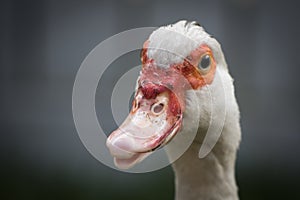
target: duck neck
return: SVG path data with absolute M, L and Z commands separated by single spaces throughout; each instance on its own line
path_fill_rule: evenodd
M 194 98 L 188 93 L 187 103 L 182 132 L 178 133 L 174 139 L 175 145 L 171 146 L 168 152 L 168 157 L 173 158 L 173 154 L 182 141 L 188 141 L 192 134 L 189 127 L 193 127 L 193 120 L 197 118 L 198 112 L 194 109 L 196 105 L 200 105 L 200 114 L 199 124 L 195 121 L 198 128 L 192 143 L 181 157 L 174 162 L 172 166 L 175 173 L 176 200 L 205 200 L 209 199 L 216 200 L 238 200 L 238 191 L 235 179 L 235 167 L 236 153 L 240 142 L 241 134 L 239 119 L 239 110 L 234 93 L 234 89 L 231 78 L 227 71 L 218 70 L 219 78 L 215 79 L 208 89 L 213 92 L 210 93 L 213 107 L 212 108 L 206 96 L 208 91 L 204 89 L 195 92 L 198 98 Z M 218 127 L 217 124 L 222 124 L 221 133 L 211 151 L 203 158 L 199 158 L 199 151 L 208 132 L 209 127 Z M 219 98 L 223 94 L 225 98 Z M 225 112 L 223 108 L 226 108 Z M 211 132 L 210 134 L 215 135 Z
M 225 147 L 222 144 L 218 142 L 212 151 L 204 158 L 200 159 L 198 155 L 200 147 L 200 143 L 194 142 L 189 148 L 177 161 L 173 163 L 173 167 L 175 174 L 176 200 L 205 200 L 209 199 L 220 200 L 238 200 L 237 188 L 235 180 L 235 172 L 234 167 L 235 165 L 236 151 L 224 151 Z

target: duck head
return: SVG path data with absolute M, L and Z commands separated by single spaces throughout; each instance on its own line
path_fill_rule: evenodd
M 143 46 L 141 54 L 142 68 L 137 82 L 135 94 L 132 104 L 132 108 L 128 116 L 118 129 L 112 132 L 108 138 L 106 143 L 114 160 L 115 165 L 122 169 L 127 169 L 140 162 L 155 150 L 169 143 L 183 128 L 185 115 L 187 111 L 192 112 L 191 105 L 187 105 L 187 95 L 188 91 L 201 91 L 204 87 L 213 83 L 219 59 L 223 61 L 223 54 L 218 53 L 220 47 L 218 43 L 206 33 L 202 27 L 195 22 L 180 21 L 175 24 L 162 27 L 153 32 Z

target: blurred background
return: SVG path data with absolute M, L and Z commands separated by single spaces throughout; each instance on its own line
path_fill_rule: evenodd
M 72 90 L 74 79 L 82 61 L 95 46 L 110 36 L 132 28 L 163 25 L 175 22 L 181 19 L 196 20 L 221 43 L 232 75 L 235 80 L 236 92 L 242 115 L 241 120 L 243 135 L 237 163 L 237 178 L 241 199 L 299 199 L 300 175 L 300 161 L 299 106 L 298 102 L 300 85 L 299 38 L 300 34 L 299 21 L 300 14 L 298 1 L 236 0 L 159 1 L 157 0 L 91 1 L 1 0 L 0 5 L 1 24 L 0 39 L 0 86 L 1 96 L 0 113 L 1 135 L 0 141 L 1 199 L 165 199 L 170 200 L 174 198 L 173 180 L 174 176 L 170 166 L 158 171 L 142 174 L 133 174 L 123 173 L 109 168 L 99 162 L 90 155 L 81 142 L 76 131 L 72 116 Z M 108 132 L 115 128 L 113 124 L 105 128 Z M 136 53 L 133 63 L 138 64 L 138 53 Z M 97 104 L 97 110 L 101 110 L 101 105 Z M 131 62 L 126 62 L 126 66 L 130 67 Z

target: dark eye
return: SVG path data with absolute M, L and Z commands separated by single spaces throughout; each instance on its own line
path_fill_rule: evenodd
M 202 70 L 206 70 L 209 69 L 209 68 L 211 64 L 211 57 L 207 54 L 203 56 L 202 56 L 201 60 L 199 64 L 199 68 Z

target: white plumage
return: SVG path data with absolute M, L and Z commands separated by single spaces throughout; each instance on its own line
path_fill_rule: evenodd
M 190 138 L 191 127 L 198 121 L 194 119 L 198 113 L 195 113 L 197 106 L 200 111 L 200 117 L 197 134 L 191 145 L 185 153 L 177 160 L 172 164 L 175 174 L 176 193 L 175 196 L 177 200 L 238 200 L 238 194 L 235 179 L 235 166 L 236 152 L 239 145 L 241 134 L 239 122 L 239 111 L 234 92 L 233 80 L 229 74 L 227 66 L 220 44 L 200 27 L 194 22 L 180 21 L 174 24 L 159 28 L 150 35 L 147 56 L 151 60 L 159 67 L 167 70 L 174 64 L 184 62 L 191 53 L 198 47 L 202 45 L 207 45 L 211 50 L 216 65 L 216 69 L 213 81 L 195 89 L 189 89 L 185 91 L 185 109 L 183 115 L 183 122 L 180 130 L 170 144 L 166 148 L 170 160 L 174 160 L 176 149 L 183 143 Z M 199 159 L 198 155 L 209 127 L 223 123 L 220 137 L 210 153 L 204 158 Z M 111 144 L 118 140 L 119 131 L 109 138 L 108 145 L 111 151 L 114 151 L 114 156 L 121 157 L 123 151 L 116 152 L 115 147 Z M 126 141 L 121 146 L 127 146 Z M 196 100 L 192 94 L 196 94 Z M 142 86 L 138 85 L 137 90 Z

